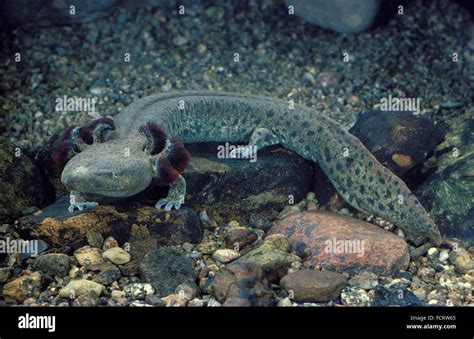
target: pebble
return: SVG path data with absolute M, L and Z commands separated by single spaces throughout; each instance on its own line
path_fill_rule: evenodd
M 454 265 L 457 269 L 464 273 L 474 269 L 474 263 L 471 256 L 468 251 L 463 248 L 459 248 L 456 250 L 451 251 L 451 252 L 449 256 L 449 262 Z
M 293 302 L 289 299 L 291 298 L 286 297 L 284 298 L 282 298 L 277 304 L 278 307 L 291 307 L 293 306 Z
M 95 282 L 88 280 L 82 279 L 74 280 L 70 282 L 64 287 L 59 291 L 58 295 L 63 298 L 67 298 L 74 299 L 81 295 L 93 292 L 98 296 L 101 295 L 105 288 L 104 286 Z
M 211 220 L 206 211 L 202 211 L 199 213 L 199 217 L 202 223 L 206 229 L 213 229 L 217 227 L 217 226 L 216 222 Z
M 103 243 L 102 249 L 105 251 L 112 248 L 119 247 L 119 245 L 117 241 L 112 237 L 110 236 L 106 238 Z
M 36 270 L 41 271 L 52 276 L 58 276 L 62 277 L 67 275 L 70 269 L 70 261 L 69 257 L 65 254 L 59 253 L 51 253 L 42 255 L 36 258 L 33 265 L 33 269 Z
M 287 275 L 281 279 L 280 284 L 293 298 L 297 302 L 324 302 L 337 299 L 340 295 L 341 291 L 347 284 L 347 280 L 345 276 L 338 273 L 328 271 L 302 270 Z
M 353 306 L 371 306 L 371 300 L 368 293 L 364 289 L 354 286 L 349 286 L 344 288 L 341 292 L 341 300 L 344 305 Z
M 240 257 L 242 255 L 238 252 L 230 249 L 222 249 L 215 251 L 212 257 L 215 260 L 222 263 L 228 263 Z
M 10 281 L 4 285 L 2 293 L 6 301 L 22 301 L 29 297 L 38 297 L 40 294 L 40 289 L 43 282 L 43 279 L 40 273 L 36 272 L 31 273 L 23 275 Z
M 78 249 L 74 252 L 74 256 L 80 265 L 83 266 L 90 264 L 100 264 L 105 262 L 105 261 L 102 256 L 102 252 L 100 249 L 93 247 L 89 246 L 85 246 L 79 249 Z
M 104 259 L 106 259 L 110 261 L 115 264 L 120 265 L 128 263 L 131 259 L 131 257 L 129 253 L 120 247 L 113 247 L 104 251 L 102 255 Z
M 378 285 L 378 280 L 377 275 L 371 272 L 367 271 L 363 271 L 353 277 L 349 280 L 349 285 L 360 288 L 364 290 L 370 290 L 374 288 Z
M 136 300 L 145 300 L 145 298 L 154 294 L 155 290 L 151 284 L 147 283 L 133 283 L 125 286 L 123 288 L 124 295 L 129 298 Z

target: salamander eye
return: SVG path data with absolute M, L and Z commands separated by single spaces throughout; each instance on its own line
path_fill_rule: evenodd
M 139 132 L 146 137 L 146 144 L 143 150 L 151 155 L 154 155 L 159 153 L 165 148 L 166 144 L 166 133 L 156 124 L 152 122 L 147 122 L 146 124 L 140 127 Z
M 100 118 L 95 120 L 89 124 L 83 127 L 84 131 L 89 135 L 87 141 L 83 138 L 84 141 L 89 144 L 98 142 L 101 143 L 105 142 L 110 132 L 115 130 L 115 125 L 113 120 L 109 118 Z

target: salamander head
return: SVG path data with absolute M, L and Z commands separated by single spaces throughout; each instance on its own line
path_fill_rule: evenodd
M 68 189 L 77 191 L 83 193 L 96 194 L 113 197 L 129 197 L 144 190 L 151 182 L 153 175 L 153 165 L 148 154 L 142 151 L 146 140 L 142 136 L 124 141 L 113 140 L 100 144 L 92 145 L 73 157 L 66 165 L 61 176 L 61 180 Z
M 152 123 L 146 123 L 136 134 L 125 139 L 113 139 L 107 140 L 98 133 L 90 130 L 90 128 L 76 128 L 68 131 L 60 147 L 60 152 L 72 154 L 72 158 L 67 163 L 62 172 L 61 181 L 68 189 L 88 194 L 95 194 L 113 197 L 128 197 L 136 194 L 147 188 L 152 181 L 164 185 L 169 184 L 175 180 L 185 168 L 189 160 L 189 154 L 181 143 L 167 140 L 164 132 L 156 125 Z M 53 155 L 53 159 L 57 158 L 61 159 L 61 153 Z M 109 130 L 104 126 L 103 131 Z

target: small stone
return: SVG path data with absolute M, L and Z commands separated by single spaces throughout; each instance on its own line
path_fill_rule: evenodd
M 40 294 L 41 290 L 40 291 L 43 280 L 41 274 L 37 272 L 33 272 L 33 273 L 26 275 L 21 276 L 9 282 L 3 286 L 3 295 L 6 301 L 22 301 L 29 297 L 33 297 L 37 298 Z
M 103 243 L 102 249 L 105 251 L 112 248 L 119 247 L 119 245 L 117 241 L 112 237 L 110 236 L 106 238 Z
M 199 217 L 205 229 L 213 229 L 217 227 L 217 223 L 216 222 L 211 220 L 206 211 L 202 211 L 199 213 Z
M 45 254 L 40 256 L 36 258 L 32 267 L 35 270 L 43 272 L 52 276 L 56 276 L 63 277 L 67 275 L 70 269 L 70 263 L 69 256 L 61 253 L 51 253 Z
M 107 249 L 102 255 L 104 259 L 106 259 L 117 265 L 120 265 L 128 263 L 131 259 L 131 257 L 129 253 L 120 247 L 115 247 Z
M 436 247 L 432 247 L 428 249 L 427 253 L 428 257 L 432 260 L 437 257 L 439 252 L 437 248 Z
M 272 223 L 269 219 L 262 215 L 253 213 L 250 217 L 249 220 L 249 225 L 253 228 L 262 230 L 263 232 L 267 232 L 272 227 Z
M 341 295 L 341 300 L 344 305 L 353 306 L 370 306 L 371 302 L 370 298 L 368 294 L 364 289 L 354 286 L 348 286 L 342 290 Z
M 94 277 L 93 281 L 94 281 L 104 286 L 109 285 L 115 281 L 116 281 L 121 278 L 121 270 L 116 267 L 112 267 L 101 272 Z
M 392 155 L 392 159 L 394 163 L 401 167 L 406 168 L 411 168 L 413 165 L 413 160 L 409 155 L 399 154 L 396 153 Z
M 240 253 L 236 251 L 229 249 L 220 249 L 222 250 L 218 250 L 212 255 L 213 259 L 220 262 L 225 264 L 226 263 L 230 262 L 240 257 Z
M 83 266 L 90 264 L 100 264 L 105 262 L 105 261 L 102 256 L 102 252 L 100 249 L 93 247 L 89 246 L 85 246 L 83 247 L 78 249 L 74 252 L 74 256 L 80 265 Z
M 147 296 L 145 300 L 146 303 L 153 306 L 157 307 L 161 307 L 165 306 L 165 305 L 162 299 L 158 295 L 154 294 L 153 295 Z
M 0 267 L 0 283 L 7 281 L 10 277 L 13 271 L 13 267 Z
M 201 291 L 200 290 L 198 286 L 193 282 L 187 282 L 182 284 L 181 284 L 176 287 L 175 292 L 176 294 L 180 294 L 189 301 L 190 300 L 200 296 Z
M 448 249 L 444 249 L 440 251 L 439 256 L 439 261 L 444 263 L 445 262 L 448 260 L 449 256 L 449 251 Z
M 457 269 L 464 273 L 466 273 L 470 270 L 474 270 L 474 263 L 468 251 L 463 248 L 459 248 L 456 250 L 451 251 L 451 252 L 449 256 L 449 262 L 454 265 Z
M 199 53 L 201 54 L 206 52 L 207 48 L 206 45 L 202 44 L 198 44 L 196 48 L 198 52 Z
M 163 302 L 164 302 L 166 307 L 182 307 L 186 306 L 189 300 L 185 300 L 187 299 L 181 294 L 172 294 L 162 298 Z
M 291 294 L 296 302 L 324 302 L 337 299 L 340 295 L 341 291 L 347 284 L 347 280 L 345 276 L 338 273 L 328 271 L 302 270 L 287 275 L 281 279 L 280 284 L 287 292 Z
M 277 303 L 278 308 L 279 307 L 291 307 L 293 306 L 293 302 L 287 297 L 282 299 Z
M 224 239 L 225 247 L 229 249 L 238 249 L 239 251 L 247 247 L 253 243 L 259 238 L 256 232 L 250 229 L 243 227 L 232 227 L 225 230 L 225 234 Z
M 69 271 L 68 274 L 69 278 L 74 279 L 77 277 L 80 272 L 80 270 L 77 266 L 73 266 Z
M 186 242 L 186 243 L 183 244 L 182 247 L 184 251 L 189 253 L 192 252 L 192 251 L 194 247 L 195 246 L 191 244 Z
M 203 307 L 204 305 L 204 301 L 200 299 L 196 298 L 191 300 L 190 300 L 187 305 L 189 307 Z
M 73 305 L 73 306 L 78 307 L 96 307 L 98 304 L 99 298 L 97 294 L 93 291 L 90 292 L 85 294 L 80 295 L 74 300 Z
M 379 284 L 375 289 L 375 292 L 373 306 L 422 306 L 420 300 L 411 292 L 407 290 L 400 289 L 394 288 L 388 288 Z
M 86 235 L 87 241 L 90 246 L 98 248 L 102 248 L 102 247 L 104 243 L 104 239 L 101 233 L 96 231 L 91 230 L 86 233 Z
M 81 295 L 86 294 L 93 292 L 97 294 L 97 297 L 101 295 L 105 288 L 104 286 L 95 282 L 88 280 L 83 279 L 75 280 L 70 282 L 58 292 L 59 297 L 65 298 L 69 298 L 74 299 Z
M 155 292 L 155 290 L 151 284 L 147 283 L 133 283 L 125 286 L 124 285 L 123 291 L 125 296 L 132 299 L 137 300 L 143 300 L 147 297 L 153 295 Z
M 209 241 L 204 241 L 197 245 L 196 249 L 203 254 L 207 254 L 210 255 L 214 253 L 218 248 L 219 250 L 219 244 L 216 242 L 211 240 Z
M 222 304 L 213 298 L 210 298 L 207 303 L 207 306 L 210 307 L 221 307 L 222 305 Z
M 173 44 L 177 46 L 182 46 L 187 44 L 188 42 L 188 41 L 185 37 L 181 36 L 177 36 L 172 39 Z
M 289 243 L 286 237 L 282 234 L 274 234 L 267 236 L 264 241 L 264 244 L 268 244 L 280 250 L 285 252 L 289 252 L 291 248 Z
M 272 242 L 268 242 L 261 245 L 261 246 L 250 251 L 236 260 L 235 262 L 241 264 L 253 264 L 262 267 L 265 277 L 271 282 L 275 282 L 285 275 L 293 262 L 301 262 L 301 258 L 293 254 L 288 253 L 277 248 L 270 243 Z M 272 239 L 280 239 L 278 236 Z
M 361 272 L 350 279 L 349 282 L 350 285 L 365 290 L 370 290 L 374 288 L 378 285 L 378 280 L 377 275 L 371 272 L 367 271 L 363 271 Z

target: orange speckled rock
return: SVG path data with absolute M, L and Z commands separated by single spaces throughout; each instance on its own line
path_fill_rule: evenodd
M 391 274 L 407 268 L 409 263 L 409 256 L 408 245 L 402 238 L 375 225 L 351 217 L 323 211 L 307 212 L 290 216 L 280 221 L 272 227 L 268 234 L 280 233 L 286 235 L 291 245 L 293 252 L 316 265 L 320 265 L 329 270 L 354 274 L 364 270 L 380 274 Z

